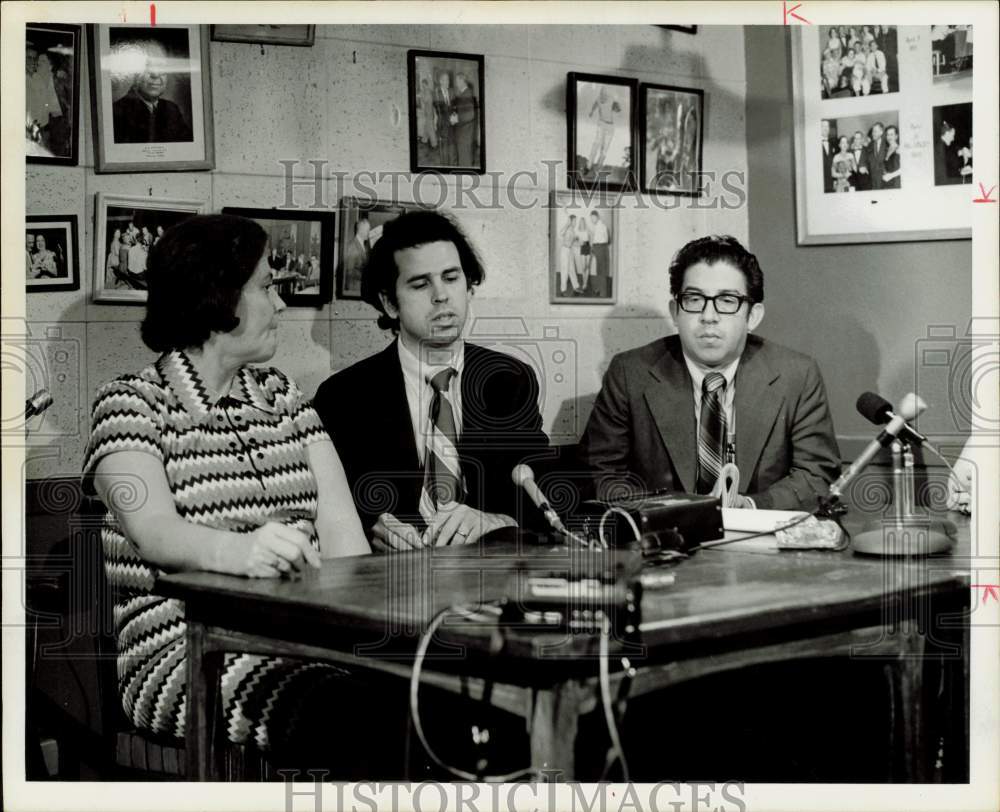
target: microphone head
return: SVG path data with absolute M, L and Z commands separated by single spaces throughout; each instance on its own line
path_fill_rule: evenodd
M 27 410 L 33 415 L 39 414 L 49 408 L 53 403 L 53 398 L 47 389 L 40 389 L 31 396 L 27 402 Z
M 927 404 L 919 396 L 914 393 L 908 393 L 902 399 L 897 414 L 909 422 L 914 419 L 927 409 Z
M 512 469 L 511 476 L 513 483 L 519 487 L 523 487 L 528 482 L 534 480 L 534 472 L 527 464 L 518 464 Z
M 858 399 L 856 403 L 856 408 L 859 413 L 871 422 L 878 425 L 884 424 L 889 421 L 892 410 L 892 404 L 874 392 L 864 392 Z

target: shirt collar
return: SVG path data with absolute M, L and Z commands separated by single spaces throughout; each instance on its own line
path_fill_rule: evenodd
M 179 349 L 163 353 L 156 363 L 157 369 L 186 412 L 192 416 L 197 424 L 204 421 L 222 398 L 213 401 L 208 389 L 188 355 Z M 259 384 L 251 368 L 244 365 L 234 378 L 228 397 L 267 412 L 274 413 L 276 409 L 273 396 Z
M 740 358 L 738 357 L 725 367 L 721 368 L 709 368 L 698 364 L 685 353 L 682 353 L 686 365 L 693 382 L 694 390 L 700 394 L 702 390 L 702 386 L 704 378 L 709 372 L 719 372 L 724 376 L 726 384 L 727 392 L 731 390 L 734 378 L 739 364 Z
M 465 351 L 464 341 L 460 339 L 448 347 L 439 350 L 433 349 L 428 352 L 429 361 L 425 362 L 414 354 L 401 340 L 397 339 L 397 346 L 401 367 L 405 378 L 413 381 L 427 383 L 438 372 L 448 367 L 453 367 L 460 376 L 464 365 Z

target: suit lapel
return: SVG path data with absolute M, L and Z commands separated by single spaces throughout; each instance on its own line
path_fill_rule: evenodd
M 410 471 L 421 470 L 415 442 L 403 374 L 399 360 L 397 343 L 393 342 L 383 351 L 378 378 L 373 384 L 382 392 L 381 406 L 385 419 L 387 448 L 385 453 L 393 462 L 391 470 Z
M 657 363 L 650 367 L 651 384 L 644 392 L 644 397 L 669 457 L 680 480 L 679 487 L 688 492 L 694 492 L 696 484 L 696 427 L 691 379 L 683 360 L 679 342 L 668 339 L 666 350 Z
M 781 374 L 769 365 L 761 353 L 761 341 L 750 335 L 736 375 L 735 415 L 736 431 L 737 459 L 743 485 L 749 483 L 756 468 L 764 446 L 778 415 L 784 399 L 782 392 L 775 384 Z

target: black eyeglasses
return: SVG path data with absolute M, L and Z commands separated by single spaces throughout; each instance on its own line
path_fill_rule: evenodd
M 712 302 L 716 312 L 721 315 L 729 315 L 737 313 L 740 309 L 744 301 L 751 302 L 750 298 L 742 295 L 725 293 L 712 296 L 707 296 L 703 294 L 686 292 L 679 295 L 677 299 L 682 310 L 686 312 L 699 314 L 704 312 L 708 302 Z

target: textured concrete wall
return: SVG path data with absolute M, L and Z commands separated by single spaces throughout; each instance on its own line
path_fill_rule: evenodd
M 140 368 L 154 357 L 138 339 L 142 308 L 92 304 L 94 209 L 96 192 L 204 200 L 210 212 L 226 206 L 278 207 L 286 199 L 281 160 L 299 161 L 297 175 L 311 179 L 310 159 L 325 160 L 327 174 L 345 173 L 348 187 L 364 172 L 409 171 L 406 65 L 408 48 L 485 54 L 486 170 L 501 173 L 500 180 L 482 177 L 486 189 L 499 184 L 499 208 L 455 208 L 455 178 L 444 178 L 446 203 L 466 228 L 485 260 L 488 280 L 476 294 L 469 331 L 472 338 L 532 360 L 541 371 L 544 425 L 558 443 L 577 439 L 611 354 L 671 331 L 668 321 L 666 267 L 672 253 L 687 239 L 709 232 L 731 233 L 746 241 L 749 231 L 747 208 L 692 208 L 689 199 L 674 198 L 675 209 L 651 206 L 647 196 L 625 196 L 620 203 L 618 302 L 613 305 L 549 305 L 548 209 L 512 207 L 504 191 L 515 172 L 537 173 L 537 180 L 521 174 L 515 181 L 520 201 L 545 202 L 550 189 L 566 189 L 564 167 L 560 166 L 551 185 L 545 161 L 566 161 L 565 80 L 568 71 L 611 74 L 705 90 L 704 170 L 746 172 L 744 29 L 702 26 L 695 37 L 650 26 L 319 26 L 313 48 L 211 42 L 216 168 L 213 172 L 100 175 L 94 174 L 88 74 L 82 77 L 81 167 L 27 167 L 27 213 L 75 213 L 80 217 L 83 282 L 80 292 L 29 294 L 26 331 L 48 347 L 50 378 L 26 384 L 59 387 L 60 396 L 30 440 L 28 476 L 78 471 L 88 430 L 89 409 L 96 386 L 115 375 Z M 375 327 L 374 311 L 358 301 L 335 301 L 321 309 L 291 308 L 284 313 L 275 363 L 310 392 L 332 371 L 382 348 L 389 338 Z M 322 193 L 329 208 L 338 207 L 339 182 L 326 180 Z M 437 178 L 421 179 L 423 198 L 437 198 Z M 314 200 L 311 188 L 297 188 L 294 199 L 304 207 Z M 405 179 L 398 187 L 399 199 L 413 200 L 413 182 Z M 56 339 L 72 347 L 68 359 L 52 350 Z M 393 194 L 389 182 L 377 186 L 380 198 Z

